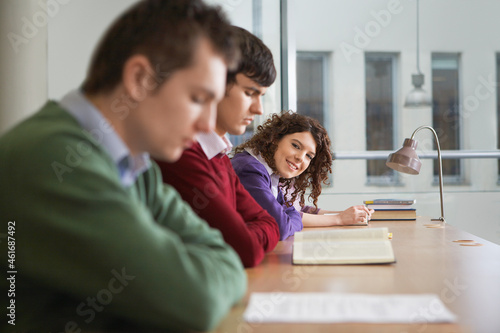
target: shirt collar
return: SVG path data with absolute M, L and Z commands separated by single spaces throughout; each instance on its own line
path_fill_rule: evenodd
M 202 149 L 209 160 L 216 156 L 220 154 L 224 155 L 230 152 L 233 146 L 228 139 L 224 136 L 220 136 L 212 130 L 210 133 L 202 133 L 198 134 L 198 141 Z
M 245 148 L 245 151 L 255 158 L 264 166 L 270 177 L 271 181 L 271 189 L 273 194 L 276 199 L 278 195 L 279 176 L 269 167 L 269 166 L 260 153 L 258 154 L 254 154 L 252 150 L 248 148 Z
M 150 167 L 150 163 L 149 154 L 145 152 L 132 156 L 128 148 L 110 124 L 97 108 L 78 90 L 73 90 L 63 97 L 59 104 L 70 114 L 75 118 L 83 129 L 83 133 L 87 136 L 90 136 L 108 152 L 120 173 L 120 180 L 124 186 L 129 186 L 133 184 L 138 176 Z
M 251 149 L 247 148 L 245 148 L 245 151 L 258 160 L 263 165 L 270 176 L 271 176 L 275 173 L 264 159 L 260 153 L 258 154 L 254 154 L 254 153 Z

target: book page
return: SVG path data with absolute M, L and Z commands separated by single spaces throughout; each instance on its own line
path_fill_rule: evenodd
M 343 322 L 366 323 L 406 323 L 410 324 L 425 323 L 455 322 L 457 318 L 443 303 L 437 295 L 431 294 L 391 294 L 385 295 L 363 294 L 319 293 L 252 293 L 247 308 L 242 316 L 247 322 L 266 323 L 339 323 Z
M 385 241 L 351 241 L 353 242 L 339 241 L 336 242 L 326 241 L 302 242 L 294 243 L 293 254 L 293 264 L 353 264 L 376 263 L 389 263 L 394 262 L 394 255 L 390 241 Z
M 345 241 L 378 239 L 381 240 L 388 240 L 388 229 L 385 227 L 383 228 L 350 229 L 332 230 L 304 231 L 295 233 L 294 238 L 294 243 L 301 241 Z

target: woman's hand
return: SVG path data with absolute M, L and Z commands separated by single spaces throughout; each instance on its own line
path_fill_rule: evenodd
M 353 206 L 339 213 L 339 217 L 342 225 L 354 224 L 361 223 L 367 223 L 371 219 L 371 215 L 374 211 L 373 209 L 369 209 L 363 205 L 356 205 L 358 206 Z
M 340 212 L 334 211 L 320 210 L 319 214 L 312 214 L 304 213 L 302 218 L 302 222 L 304 227 L 322 227 L 339 225 L 349 225 L 362 223 L 366 223 L 371 219 L 371 215 L 374 211 L 373 209 L 369 209 L 363 205 L 357 205 Z

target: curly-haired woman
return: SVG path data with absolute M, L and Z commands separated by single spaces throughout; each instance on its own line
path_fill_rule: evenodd
M 281 240 L 285 239 L 305 227 L 314 227 L 338 225 L 347 225 L 366 222 L 373 212 L 362 205 L 354 206 L 339 212 L 322 210 L 317 207 L 317 201 L 322 189 L 322 184 L 327 182 L 332 163 L 332 154 L 330 150 L 330 140 L 326 131 L 317 120 L 306 116 L 291 112 L 286 112 L 279 115 L 274 113 L 263 125 L 259 126 L 254 136 L 244 143 L 236 148 L 232 162 L 233 166 L 243 185 L 263 208 L 267 210 L 276 220 L 279 226 Z M 305 191 L 311 189 L 309 197 L 313 202 L 314 207 L 305 206 Z M 295 201 L 299 202 L 302 208 L 300 213 L 292 206 Z

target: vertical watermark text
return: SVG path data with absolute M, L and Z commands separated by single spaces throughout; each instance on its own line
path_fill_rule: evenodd
M 16 249 L 15 230 L 16 222 L 14 221 L 9 221 L 7 225 L 7 240 L 8 258 L 7 269 L 6 273 L 8 284 L 7 295 L 8 299 L 7 314 L 9 324 L 15 326 L 16 316 L 16 301 L 15 297 L 16 285 L 16 276 L 17 272 L 16 265 L 16 257 L 15 259 Z

